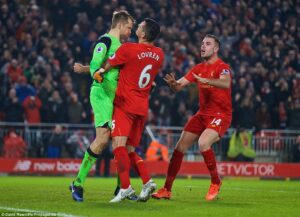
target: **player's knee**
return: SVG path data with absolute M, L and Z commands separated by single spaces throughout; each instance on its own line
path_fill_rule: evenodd
M 96 139 L 91 145 L 90 147 L 93 152 L 97 154 L 101 154 L 103 150 L 107 147 L 108 143 L 101 142 L 97 142 Z
M 110 139 L 102 138 L 98 140 L 97 141 L 98 146 L 102 148 L 103 146 L 103 150 L 108 144 L 109 140 Z
M 109 138 L 103 137 L 96 137 L 95 142 L 95 144 L 98 148 L 103 149 L 106 147 L 109 141 Z
M 203 140 L 199 140 L 198 144 L 200 149 L 200 151 L 204 151 L 208 150 L 211 146 L 212 145 L 209 141 Z

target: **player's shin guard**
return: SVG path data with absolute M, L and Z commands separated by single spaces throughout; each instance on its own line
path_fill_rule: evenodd
M 220 184 L 220 180 L 221 181 L 218 175 L 217 168 L 216 164 L 215 155 L 212 149 L 210 148 L 209 150 L 202 152 L 203 157 L 207 167 L 210 173 L 211 179 L 211 183 L 216 184 Z
M 127 189 L 130 185 L 129 173 L 130 167 L 130 162 L 126 147 L 122 146 L 117 148 L 113 151 L 115 156 L 116 164 L 118 172 L 121 182 L 121 188 L 123 189 Z
M 133 152 L 132 152 L 128 154 L 130 155 L 129 156 L 131 164 L 135 170 L 141 178 L 143 182 L 143 184 L 146 184 L 150 179 L 150 177 L 145 164 L 143 160 L 137 153 Z
M 183 158 L 184 154 L 182 152 L 178 151 L 175 149 L 173 153 L 172 157 L 170 161 L 168 169 L 167 176 L 164 187 L 169 191 L 171 191 L 172 186 L 178 172 L 180 168 Z
M 76 178 L 74 182 L 74 185 L 77 186 L 83 186 L 83 185 L 88 174 L 91 168 L 95 163 L 97 159 L 99 156 L 99 154 L 97 154 L 93 153 L 91 149 L 90 150 L 90 146 L 85 153 L 84 157 L 81 164 L 80 169 Z

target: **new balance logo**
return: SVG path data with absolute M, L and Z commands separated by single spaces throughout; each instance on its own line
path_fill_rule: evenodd
M 31 165 L 31 161 L 27 160 L 18 160 L 13 170 L 16 171 L 29 171 Z

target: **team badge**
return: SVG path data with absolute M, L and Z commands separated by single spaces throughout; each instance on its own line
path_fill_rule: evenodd
M 228 69 L 223 69 L 221 73 L 221 75 L 229 75 L 230 74 L 230 70 Z
M 101 46 L 99 47 L 98 48 L 96 52 L 98 53 L 102 52 L 103 48 Z

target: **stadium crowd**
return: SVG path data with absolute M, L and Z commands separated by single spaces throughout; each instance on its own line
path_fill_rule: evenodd
M 90 75 L 74 74 L 73 69 L 74 62 L 89 64 L 91 56 L 91 47 L 99 36 L 107 31 L 110 25 L 112 12 L 118 9 L 127 9 L 136 18 L 137 23 L 145 17 L 152 17 L 159 21 L 162 26 L 162 34 L 157 44 L 165 51 L 165 61 L 163 70 L 157 80 L 157 87 L 151 97 L 150 104 L 149 122 L 156 125 L 182 126 L 197 109 L 198 99 L 197 86 L 192 86 L 177 94 L 170 91 L 162 78 L 167 72 L 175 72 L 177 77 L 181 77 L 193 66 L 201 61 L 200 52 L 200 43 L 205 34 L 210 33 L 219 36 L 222 42 L 221 57 L 232 66 L 233 75 L 233 127 L 265 129 L 270 128 L 281 128 L 300 129 L 300 25 L 296 18 L 300 16 L 300 2 L 295 0 L 238 1 L 226 0 L 186 0 L 178 1 L 150 0 L 146 1 L 108 0 L 22 1 L 14 0 L 1 0 L 0 23 L 0 120 L 9 122 L 48 123 L 92 123 L 93 116 L 89 102 L 89 92 L 91 81 Z M 131 41 L 136 40 L 133 33 Z

